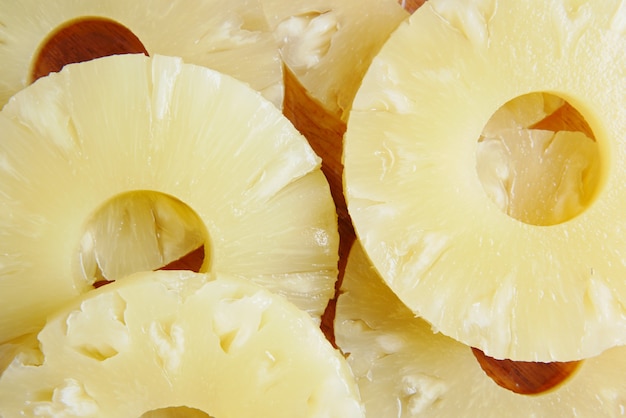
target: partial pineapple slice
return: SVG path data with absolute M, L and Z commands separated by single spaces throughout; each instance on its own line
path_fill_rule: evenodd
M 31 82 L 48 57 L 39 56 L 44 51 L 54 49 L 55 36 L 63 35 L 67 54 L 74 54 L 83 47 L 96 53 L 100 47 L 108 54 L 116 53 L 115 46 L 99 45 L 103 43 L 117 44 L 118 48 L 132 47 L 130 52 L 142 52 L 183 57 L 186 62 L 206 66 L 228 74 L 248 83 L 280 107 L 283 99 L 282 64 L 277 46 L 269 29 L 258 0 L 234 0 L 226 2 L 215 0 L 160 0 L 156 1 L 96 0 L 79 1 L 69 0 L 46 2 L 35 0 L 14 1 L 2 0 L 0 7 L 0 60 L 3 64 L 0 74 L 0 107 L 17 91 Z M 78 32 L 70 35 L 73 27 Z
M 275 106 L 241 82 L 207 68 L 184 63 L 179 58 L 135 54 L 108 57 L 69 66 L 19 91 L 0 113 L 0 246 L 0 342 L 39 329 L 46 315 L 68 300 L 88 290 L 100 279 L 97 272 L 116 271 L 114 279 L 131 271 L 158 268 L 150 260 L 172 261 L 202 240 L 205 254 L 201 269 L 255 277 L 256 281 L 287 297 L 299 307 L 319 318 L 333 294 L 337 277 L 338 245 L 337 217 L 327 181 L 320 169 L 320 158 Z M 147 192 L 157 197 L 157 202 L 147 203 L 137 198 Z M 171 202 L 183 203 L 189 208 L 178 210 Z M 124 204 L 113 204 L 118 199 L 126 200 Z M 136 240 L 131 246 L 124 240 Z
M 281 297 L 245 279 L 219 274 L 215 276 L 183 271 L 139 273 L 85 295 L 52 315 L 38 337 L 40 343 L 20 352 L 0 377 L 0 416 L 111 417 L 136 418 L 149 411 L 175 407 L 184 407 L 201 411 L 213 417 L 326 417 L 343 418 L 363 416 L 358 390 L 345 359 L 326 339 L 312 318 Z
M 626 12 L 621 1 L 592 1 L 434 0 L 426 2 L 396 31 L 373 62 L 356 97 L 344 141 L 345 191 L 349 210 L 357 234 L 378 271 L 403 302 L 445 334 L 484 351 L 490 357 L 532 361 L 571 361 L 595 355 L 614 345 L 626 343 L 626 233 L 626 108 L 624 100 L 626 57 L 622 52 L 626 46 Z M 514 142 L 522 148 L 509 154 L 493 153 L 517 161 L 519 177 L 510 176 L 508 180 L 521 183 L 525 198 L 543 195 L 545 205 L 571 204 L 570 195 L 553 195 L 554 190 L 577 194 L 574 203 L 559 216 L 536 222 L 509 216 L 485 192 L 477 166 L 482 130 L 499 107 L 528 93 L 547 93 L 563 98 L 583 115 L 593 132 L 592 137 L 570 132 L 543 132 L 532 127 L 509 131 L 519 139 L 501 143 L 503 149 Z M 493 166 L 502 168 L 504 175 L 509 168 L 505 159 L 493 162 Z M 547 176 L 523 168 L 546 166 Z
M 313 98 L 320 102 L 326 110 L 344 119 L 346 118 L 361 79 L 372 59 L 391 33 L 409 15 L 396 0 L 261 0 L 269 23 L 281 48 L 282 56 L 287 66 Z
M 569 378 L 550 390 L 533 395 L 519 394 L 500 386 L 484 373 L 470 347 L 441 334 L 433 332 L 430 325 L 405 306 L 378 275 L 360 245 L 356 244 L 351 251 L 336 308 L 335 331 L 336 343 L 345 354 L 358 382 L 367 417 L 482 417 L 559 417 L 563 416 L 612 417 L 622 415 L 626 404 L 626 387 L 623 376 L 626 371 L 626 347 L 612 348 L 596 357 L 583 361 Z

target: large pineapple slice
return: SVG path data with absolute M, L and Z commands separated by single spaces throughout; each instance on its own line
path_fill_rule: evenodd
M 39 343 L 19 352 L 0 378 L 0 416 L 111 417 L 137 418 L 156 409 L 158 414 L 172 407 L 173 413 L 182 408 L 201 411 L 213 417 L 328 417 L 343 418 L 363 416 L 358 390 L 345 359 L 326 339 L 312 318 L 281 297 L 245 279 L 219 274 L 215 276 L 182 271 L 140 273 L 87 294 L 52 315 L 38 337 Z
M 626 233 L 626 109 L 622 92 L 625 85 L 626 10 L 620 1 L 590 1 L 434 0 L 426 2 L 396 31 L 373 62 L 356 97 L 346 133 L 344 151 L 346 200 L 357 234 L 378 271 L 403 302 L 441 332 L 485 352 L 490 357 L 532 361 L 568 361 L 593 356 L 614 345 L 626 343 Z M 484 132 L 504 132 L 502 123 L 487 124 L 499 108 L 530 93 L 555 95 L 579 111 L 591 128 L 592 135 L 569 131 L 552 132 L 537 128 L 529 112 L 521 112 L 524 122 L 496 138 Z M 481 155 L 491 149 L 493 176 L 480 173 Z M 487 180 L 508 182 L 504 191 L 515 190 L 519 196 L 502 194 L 482 183 Z M 508 196 L 525 204 L 506 214 Z M 495 148 L 482 148 L 486 139 L 494 139 Z
M 93 288 L 97 281 L 115 279 L 135 271 L 159 268 L 201 244 L 205 248 L 201 270 L 256 276 L 255 280 L 284 295 L 300 307 L 318 318 L 334 293 L 338 253 L 337 217 L 328 184 L 320 168 L 320 159 L 278 109 L 258 93 L 237 80 L 204 67 L 187 64 L 175 57 L 132 55 L 113 56 L 66 66 L 62 71 L 43 78 L 16 94 L 0 113 L 0 267 L 0 342 L 39 329 L 46 315 L 66 301 Z
M 532 395 L 516 393 L 499 385 L 484 373 L 470 347 L 432 330 L 430 325 L 405 306 L 379 276 L 361 247 L 357 243 L 351 251 L 336 308 L 335 333 L 337 346 L 346 354 L 359 386 L 367 417 L 402 417 L 560 417 L 564 416 L 603 417 L 621 416 L 626 406 L 626 387 L 623 376 L 626 371 L 626 347 L 611 348 L 599 356 L 582 361 L 568 378 L 549 390 Z
M 325 109 L 333 114 L 345 119 L 361 80 L 372 59 L 391 33 L 408 14 L 396 0 L 261 0 L 267 18 L 281 49 L 282 56 L 287 66 L 313 98 L 320 102 Z
M 1 0 L 0 8 L 0 107 L 17 91 L 28 84 L 48 67 L 47 61 L 59 59 L 53 55 L 73 56 L 76 62 L 83 59 L 80 55 L 84 49 L 86 53 L 142 52 L 142 46 L 149 55 L 157 54 L 183 57 L 186 62 L 210 67 L 233 76 L 248 83 L 280 107 L 283 98 L 282 63 L 278 50 L 258 0 L 234 0 L 226 2 L 217 0 L 160 0 L 156 1 L 96 0 L 64 0 L 52 2 Z

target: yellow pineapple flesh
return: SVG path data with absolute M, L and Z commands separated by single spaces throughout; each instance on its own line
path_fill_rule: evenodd
M 432 0 L 427 2 L 394 32 L 372 64 L 355 99 L 344 140 L 345 195 L 358 238 L 386 282 L 416 314 L 425 318 L 440 332 L 482 350 L 490 357 L 530 361 L 571 361 L 596 355 L 613 346 L 626 343 L 625 224 L 626 117 L 623 94 L 625 67 L 624 9 L 619 1 L 572 2 L 567 0 L 518 2 L 509 0 L 455 1 Z M 536 97 L 524 98 L 534 110 L 518 112 L 520 120 L 502 135 L 506 122 L 489 121 L 499 108 L 530 93 L 556 95 L 581 113 L 593 132 L 551 132 L 537 128 L 537 119 L 559 110 Z M 490 161 L 486 176 L 478 166 L 481 159 Z M 501 132 L 494 142 L 493 131 Z M 502 184 L 517 182 L 514 188 Z
M 584 416 L 603 417 L 621 416 L 626 406 L 626 389 L 623 378 L 626 367 L 626 346 L 614 347 L 597 356 L 584 360 L 568 378 L 550 390 L 533 395 L 519 394 L 499 385 L 483 372 L 470 347 L 433 330 L 428 322 L 418 317 L 395 295 L 378 274 L 360 245 L 356 243 L 351 250 L 336 307 L 335 331 L 336 343 L 346 356 L 358 383 L 367 416 L 371 418 L 386 417 L 408 418 L 413 417 L 530 417 Z
M 311 317 L 283 298 L 246 279 L 223 274 L 214 275 L 182 271 L 140 273 L 98 289 L 72 301 L 54 313 L 38 335 L 38 343 L 23 346 L 0 377 L 0 416 L 128 417 L 173 416 L 181 407 L 214 417 L 306 417 L 349 418 L 363 417 L 358 390 L 347 363 L 338 350 L 332 347 Z M 173 406 L 172 415 L 164 413 Z
M 61 72 L 45 77 L 17 93 L 0 113 L 0 233 L 4 237 L 0 245 L 0 303 L 4 310 L 0 320 L 0 342 L 37 330 L 48 314 L 67 301 L 92 288 L 99 269 L 107 265 L 118 275 L 159 266 L 137 263 L 137 259 L 155 260 L 179 257 L 202 241 L 206 258 L 200 270 L 256 277 L 256 281 L 283 295 L 318 319 L 332 296 L 337 275 L 338 244 L 337 217 L 328 183 L 320 169 L 320 159 L 305 140 L 272 103 L 238 80 L 204 67 L 185 63 L 179 58 L 159 56 L 119 55 L 66 66 Z M 188 207 L 176 216 L 176 205 L 140 204 L 139 196 L 146 191 L 182 202 Z M 136 193 L 125 206 L 108 213 L 106 206 L 128 194 Z M 136 242 L 120 245 L 119 237 L 130 237 Z M 151 255 L 135 254 L 139 248 Z M 170 247 L 162 243 L 164 238 L 170 239 Z M 116 260 L 102 260 L 108 255 Z

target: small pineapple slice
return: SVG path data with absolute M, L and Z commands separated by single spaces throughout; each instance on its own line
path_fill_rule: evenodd
M 136 54 L 114 56 L 66 66 L 62 71 L 43 78 L 16 94 L 0 113 L 0 236 L 0 307 L 0 342 L 38 330 L 48 314 L 71 298 L 91 289 L 96 278 L 84 273 L 97 271 L 93 259 L 105 254 L 114 255 L 119 274 L 128 274 L 142 255 L 135 252 L 144 239 L 143 251 L 155 251 L 157 258 L 168 253 L 161 243 L 165 235 L 175 240 L 172 248 L 183 249 L 190 239 L 195 247 L 199 233 L 204 241 L 205 258 L 201 269 L 256 277 L 256 281 L 283 295 L 319 319 L 333 293 L 337 277 L 338 243 L 337 217 L 329 187 L 320 167 L 320 158 L 277 108 L 258 93 L 237 80 L 204 67 L 184 63 L 178 58 Z M 173 211 L 142 205 L 113 205 L 115 213 L 96 219 L 109 202 L 128 193 L 148 191 L 185 203 L 201 222 L 197 230 L 184 233 L 195 221 L 183 213 L 181 231 L 163 229 Z M 143 207 L 135 219 L 150 211 L 155 213 L 145 222 L 132 222 L 127 212 Z M 132 236 L 140 242 L 127 246 L 118 242 L 119 237 Z M 97 260 L 104 272 L 107 260 Z M 151 269 L 156 266 L 147 264 L 139 269 Z
M 105 1 L 91 0 L 84 1 L 66 0 L 43 2 L 36 0 L 13 1 L 2 0 L 0 6 L 0 61 L 2 65 L 0 72 L 0 107 L 17 91 L 32 81 L 32 74 L 36 68 L 42 48 L 60 31 L 83 21 L 100 23 L 108 21 L 129 30 L 149 54 L 180 56 L 188 63 L 203 65 L 233 76 L 248 83 L 280 108 L 283 99 L 282 64 L 279 52 L 258 0 L 233 0 L 226 2 L 215 0 L 175 0 L 141 1 L 109 0 Z M 101 37 L 79 39 L 77 43 L 91 41 L 85 48 L 98 50 L 97 42 L 105 39 L 121 42 L 117 32 L 113 35 L 103 31 L 111 25 L 99 25 L 99 30 L 103 30 Z M 72 45 L 75 50 L 80 46 Z
M 281 48 L 282 56 L 287 66 L 313 98 L 320 102 L 327 111 L 343 119 L 347 117 L 350 106 L 363 76 L 372 59 L 393 30 L 409 15 L 396 0 L 261 0 L 269 23 Z
M 433 0 L 427 2 L 396 30 L 373 62 L 356 97 L 344 140 L 344 185 L 347 204 L 358 238 L 386 282 L 417 315 L 422 316 L 441 332 L 485 352 L 489 357 L 531 361 L 571 361 L 596 355 L 610 347 L 626 343 L 626 200 L 626 107 L 624 96 L 626 59 L 626 10 L 621 1 L 515 0 Z M 594 133 L 590 139 L 559 131 L 548 141 L 532 125 L 525 134 L 543 146 L 555 144 L 558 156 L 536 152 L 512 152 L 520 167 L 541 166 L 534 158 L 550 158 L 557 165 L 547 178 L 563 181 L 562 190 L 578 192 L 583 206 L 571 205 L 564 219 L 533 223 L 508 216 L 486 194 L 477 169 L 477 151 L 484 126 L 502 105 L 530 93 L 549 93 L 564 99 L 582 114 Z M 525 196 L 533 196 L 533 186 L 547 201 L 571 203 L 571 198 L 553 198 L 553 186 L 535 172 L 512 180 L 523 183 Z M 595 151 L 588 152 L 572 145 L 571 138 L 585 148 L 595 138 Z M 573 166 L 563 153 L 572 151 L 577 161 Z
M 39 345 L 24 346 L 0 377 L 0 416 L 111 417 L 137 418 L 150 411 L 184 407 L 204 412 L 214 417 L 320 417 L 349 418 L 363 416 L 358 390 L 345 359 L 326 339 L 311 317 L 283 298 L 248 280 L 227 275 L 213 275 L 183 271 L 139 273 L 84 295 L 52 315 L 38 336 Z
M 351 251 L 336 308 L 335 330 L 336 344 L 345 353 L 358 383 L 368 418 L 388 417 L 408 418 L 413 417 L 560 417 L 564 416 L 607 417 L 621 416 L 626 406 L 626 387 L 623 376 L 626 371 L 626 347 L 611 348 L 598 356 L 584 360 L 568 378 L 548 391 L 533 395 L 519 394 L 500 386 L 484 373 L 470 347 L 441 334 L 433 332 L 429 324 L 405 306 L 378 275 L 360 245 L 356 244 Z

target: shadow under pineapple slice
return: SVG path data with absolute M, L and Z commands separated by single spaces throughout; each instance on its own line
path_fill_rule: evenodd
M 66 0 L 51 2 L 26 0 L 21 2 L 3 1 L 0 10 L 0 61 L 2 65 L 0 72 L 0 107 L 17 91 L 39 77 L 60 69 L 63 64 L 119 53 L 138 53 L 180 56 L 188 63 L 207 66 L 247 82 L 280 108 L 283 99 L 282 64 L 276 45 L 258 0 L 235 0 L 226 2 L 213 0 L 181 0 L 138 1 L 112 0 L 104 2 L 95 0 L 80 1 Z
M 205 252 L 200 269 L 256 277 L 256 281 L 285 296 L 315 317 L 320 317 L 333 293 L 337 274 L 338 242 L 337 217 L 327 181 L 321 171 L 319 157 L 276 107 L 242 82 L 204 67 L 183 63 L 180 58 L 136 55 L 113 56 L 68 66 L 17 93 L 0 114 L 0 269 L 0 342 L 39 329 L 48 314 L 68 300 L 91 289 L 108 270 L 116 273 L 106 281 L 139 270 L 159 269 L 199 245 Z
M 378 271 L 402 301 L 441 332 L 485 352 L 488 356 L 523 361 L 571 361 L 596 355 L 610 347 L 626 343 L 626 266 L 624 260 L 626 214 L 625 195 L 626 117 L 623 94 L 626 38 L 622 37 L 624 9 L 619 1 L 573 3 L 568 0 L 519 2 L 506 0 L 471 1 L 428 1 L 394 32 L 370 67 L 355 99 L 344 140 L 344 181 L 347 205 L 357 235 Z M 528 126 L 495 125 L 511 127 L 493 136 L 483 130 L 492 116 L 514 99 L 534 103 L 543 93 L 556 96 L 578 112 L 591 129 L 575 130 L 547 127 L 539 121 Z M 479 165 L 488 160 L 486 174 Z
M 532 384 L 523 381 L 524 376 L 509 376 L 502 374 L 500 384 L 485 373 L 470 347 L 442 334 L 434 332 L 430 324 L 416 315 L 399 300 L 377 273 L 358 242 L 351 250 L 336 307 L 335 332 L 337 346 L 345 353 L 358 383 L 367 416 L 372 418 L 383 417 L 529 417 L 586 416 L 605 417 L 622 415 L 626 396 L 626 388 L 623 377 L 626 367 L 626 347 L 614 347 L 595 357 L 584 360 L 578 364 L 562 365 L 558 378 L 542 369 Z
M 246 279 L 222 274 L 215 275 L 182 271 L 137 273 L 75 299 L 53 314 L 38 335 L 39 344 L 25 345 L 0 377 L 0 416 L 45 416 L 120 417 L 177 416 L 165 412 L 195 411 L 193 416 L 232 417 L 323 417 L 346 418 L 363 416 L 357 387 L 347 363 L 338 350 L 332 347 L 311 317 L 283 298 Z

